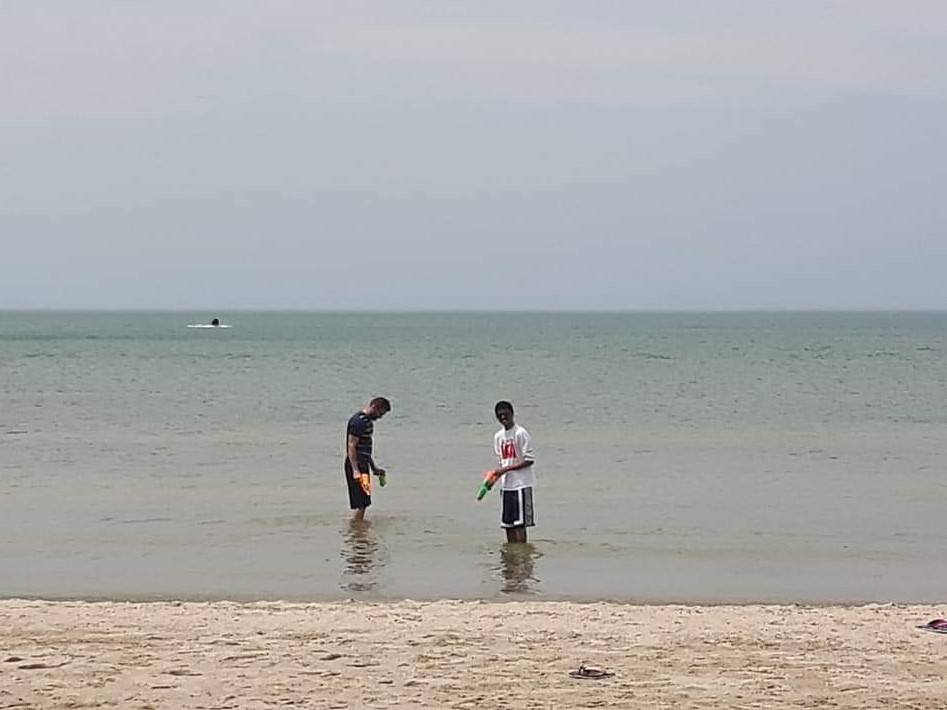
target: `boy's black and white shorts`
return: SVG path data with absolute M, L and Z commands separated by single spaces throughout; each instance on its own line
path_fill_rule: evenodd
M 535 525 L 533 498 L 533 487 L 526 487 L 521 489 L 501 491 L 501 528 L 530 527 Z

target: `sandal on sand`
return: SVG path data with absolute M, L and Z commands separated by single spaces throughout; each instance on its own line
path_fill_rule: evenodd
M 570 677 L 582 679 L 599 679 L 611 677 L 615 674 L 603 669 L 583 664 L 581 664 L 577 670 L 569 673 Z
M 939 633 L 947 633 L 947 620 L 943 619 L 934 619 L 926 624 L 918 626 L 918 628 Z

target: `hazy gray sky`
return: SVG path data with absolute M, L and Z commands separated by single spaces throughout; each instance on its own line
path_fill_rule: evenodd
M 222 314 L 236 309 L 878 309 L 947 308 L 947 3 L 942 0 L 689 0 L 353 1 L 201 0 L 0 0 L 0 308 L 194 308 Z

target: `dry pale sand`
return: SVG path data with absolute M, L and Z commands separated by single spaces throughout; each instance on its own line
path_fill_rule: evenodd
M 917 630 L 916 625 L 946 613 L 931 606 L 872 605 L 851 607 L 764 606 L 641 606 L 607 603 L 514 602 L 276 603 L 97 603 L 0 600 L 0 708 L 602 708 L 768 708 L 772 707 L 893 708 L 947 708 L 947 635 Z M 602 680 L 576 680 L 567 675 L 582 662 L 607 668 L 615 676 Z

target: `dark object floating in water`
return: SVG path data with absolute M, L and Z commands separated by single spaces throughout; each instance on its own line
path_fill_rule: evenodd
M 188 324 L 187 327 L 192 328 L 219 329 L 231 328 L 232 326 L 228 324 L 221 323 L 219 318 L 214 317 L 210 323 L 204 323 Z

